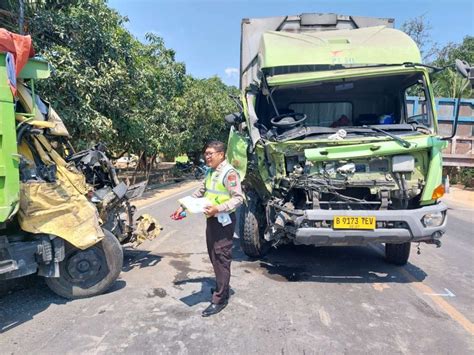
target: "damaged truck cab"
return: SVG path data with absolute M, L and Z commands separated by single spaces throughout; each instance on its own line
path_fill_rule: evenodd
M 20 55 L 2 52 L 0 58 L 0 282 L 33 274 L 45 277 L 47 285 L 58 295 L 68 298 L 83 298 L 103 293 L 113 284 L 120 274 L 123 263 L 123 252 L 119 241 L 112 233 L 101 226 L 97 209 L 86 197 L 90 189 L 83 174 L 72 164 L 67 162 L 54 148 L 54 139 L 70 136 L 63 123 L 52 107 L 35 94 L 35 80 L 49 78 L 50 70 L 48 62 L 35 58 L 25 58 L 22 67 L 18 67 Z M 30 37 L 11 34 L 13 40 L 26 40 Z
M 323 246 L 364 245 L 373 242 L 385 243 L 386 260 L 401 266 L 407 262 L 412 241 L 439 245 L 446 228 L 446 205 L 439 200 L 443 195 L 441 150 L 446 146 L 446 139 L 439 136 L 430 74 L 437 69 L 422 65 L 419 49 L 410 36 L 393 28 L 393 20 L 322 14 L 304 14 L 296 16 L 242 20 L 241 65 L 242 113 L 225 117 L 232 125 L 229 141 L 228 158 L 240 172 L 248 200 L 240 216 L 240 241 L 245 254 L 254 257 L 262 256 L 270 246 L 288 243 Z M 421 103 L 416 111 L 406 99 L 410 96 L 419 96 Z

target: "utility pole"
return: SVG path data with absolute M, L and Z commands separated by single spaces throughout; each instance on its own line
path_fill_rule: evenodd
M 24 0 L 19 0 L 19 34 L 21 35 L 25 34 L 23 33 L 24 25 Z

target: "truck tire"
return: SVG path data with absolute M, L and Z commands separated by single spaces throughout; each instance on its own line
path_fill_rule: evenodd
M 399 244 L 385 243 L 385 257 L 388 262 L 397 265 L 401 266 L 407 264 L 410 253 L 411 243 L 407 242 Z
M 120 274 L 123 264 L 123 250 L 118 240 L 112 233 L 107 230 L 103 229 L 105 236 L 102 241 L 85 250 L 81 250 L 74 247 L 70 244 L 66 242 L 66 247 L 65 258 L 59 265 L 60 276 L 56 278 L 46 278 L 46 282 L 50 289 L 57 294 L 65 298 L 72 299 L 85 298 L 101 294 L 108 290 Z
M 253 258 L 258 258 L 264 256 L 268 251 L 270 244 L 264 238 L 264 233 L 266 225 L 264 210 L 261 202 L 255 194 L 249 193 L 247 196 L 247 204 L 242 206 L 239 216 L 239 228 L 240 232 L 239 235 L 241 247 L 246 255 Z

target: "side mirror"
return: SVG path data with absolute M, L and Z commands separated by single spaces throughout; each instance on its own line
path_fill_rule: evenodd
M 234 112 L 236 113 L 232 113 L 225 116 L 225 121 L 230 124 L 235 125 L 237 125 L 243 122 L 243 114 L 240 112 Z
M 457 59 L 455 61 L 455 65 L 457 72 L 465 78 L 468 79 L 471 85 L 471 88 L 474 88 L 474 67 L 471 67 L 469 63 L 468 62 Z
M 456 59 L 455 62 L 455 67 L 459 74 L 460 73 L 463 77 L 468 78 L 469 76 L 470 68 L 469 64 L 465 61 L 458 59 Z

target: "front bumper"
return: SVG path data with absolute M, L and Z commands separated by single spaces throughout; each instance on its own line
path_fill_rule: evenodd
M 417 209 L 405 210 L 385 210 L 379 211 L 357 210 L 305 210 L 303 215 L 296 218 L 294 234 L 290 237 L 294 244 L 315 245 L 321 246 L 328 245 L 363 245 L 374 242 L 383 243 L 426 242 L 435 242 L 446 232 L 447 217 L 446 213 L 447 207 L 443 202 L 438 204 Z M 344 230 L 327 227 L 332 221 L 335 216 L 357 216 L 364 217 L 375 216 L 378 226 L 373 230 L 356 230 L 352 229 Z M 425 227 L 421 221 L 426 214 L 440 212 L 444 215 L 442 225 L 435 227 Z M 322 225 L 320 228 L 315 225 Z

